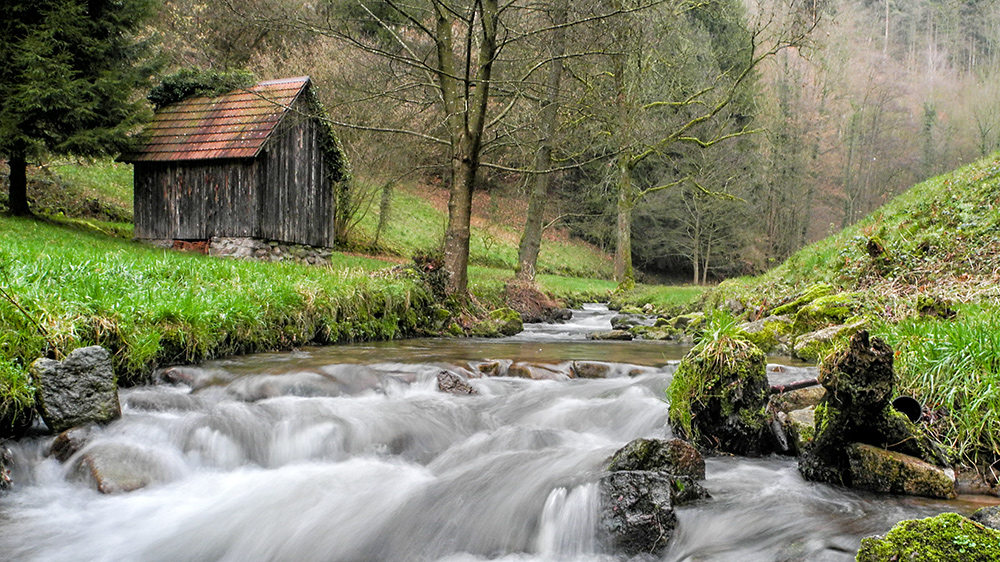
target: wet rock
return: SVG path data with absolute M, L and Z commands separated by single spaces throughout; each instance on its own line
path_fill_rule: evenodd
M 62 362 L 45 358 L 35 360 L 30 369 L 37 388 L 37 408 L 47 426 L 54 432 L 61 432 L 73 427 L 93 423 L 105 423 L 121 417 L 121 413 L 115 377 L 108 352 L 99 345 L 75 349 Z
M 749 341 L 723 336 L 718 339 L 703 342 L 682 359 L 675 372 L 668 391 L 669 405 L 669 423 L 675 434 L 701 447 L 734 454 L 755 456 L 781 450 L 771 435 L 771 417 L 766 410 L 770 394 L 770 385 L 767 378 L 764 353 Z
M 973 521 L 996 530 L 1000 530 L 1000 506 L 989 506 L 980 509 L 973 513 L 969 518 Z
M 600 526 L 610 543 L 615 549 L 632 555 L 642 553 L 655 554 L 666 547 L 673 534 L 676 523 L 674 507 L 710 497 L 708 493 L 699 483 L 705 476 L 705 462 L 694 446 L 679 439 L 640 439 L 628 443 L 613 455 L 607 467 L 609 474 L 600 480 L 601 500 Z
M 488 361 L 477 366 L 477 370 L 483 375 L 488 376 L 503 376 L 506 371 L 499 361 Z
M 865 325 L 864 320 L 852 323 L 827 327 L 798 336 L 795 340 L 793 351 L 794 356 L 805 361 L 819 361 L 834 347 L 836 343 L 860 331 Z
M 479 393 L 461 377 L 454 373 L 447 371 L 440 371 L 437 375 L 437 381 L 438 389 L 442 392 L 459 395 L 477 395 Z
M 856 488 L 875 492 L 901 494 L 951 499 L 956 497 L 954 471 L 941 469 L 917 458 L 864 444 L 855 443 L 848 446 L 846 450 L 852 486 Z
M 68 474 L 68 478 L 75 481 L 81 481 L 89 484 L 102 493 L 111 494 L 130 492 L 157 483 L 167 482 L 173 479 L 173 472 L 163 460 L 159 458 L 151 451 L 129 444 L 106 442 L 92 445 L 81 451 L 76 458 Z
M 54 439 L 50 445 L 48 454 L 63 463 L 67 462 L 70 458 L 83 448 L 91 439 L 94 433 L 93 426 L 84 426 L 70 429 L 61 433 Z
M 916 520 L 904 520 L 895 525 L 886 535 L 863 538 L 856 558 L 857 562 L 894 562 L 898 561 L 927 562 L 951 561 L 972 562 L 997 562 L 1000 558 L 1000 532 L 980 524 L 955 513 L 944 513 L 935 517 Z
M 7 467 L 12 461 L 12 455 L 9 449 L 4 444 L 0 443 L 0 491 L 6 491 L 14 484 L 10 475 L 10 471 Z
M 799 471 L 808 480 L 852 486 L 854 473 L 849 465 L 848 448 L 855 443 L 861 443 L 919 458 L 939 467 L 946 467 L 948 463 L 944 451 L 904 415 L 894 410 L 890 402 L 895 390 L 895 376 L 893 370 L 893 350 L 879 338 L 870 338 L 867 332 L 862 331 L 852 337 L 847 347 L 830 356 L 821 368 L 819 378 L 826 392 L 815 412 L 815 437 L 799 459 Z
M 645 340 L 658 341 L 669 341 L 675 339 L 677 332 L 671 329 L 661 329 L 642 327 L 641 332 L 635 328 L 631 329 L 633 334 L 640 337 Z
M 601 341 L 629 341 L 633 339 L 633 336 L 630 332 L 622 330 L 610 330 L 612 331 L 595 332 L 587 335 L 587 339 Z
M 606 378 L 611 371 L 612 366 L 608 363 L 593 361 L 574 361 L 571 367 L 571 371 L 576 378 L 591 379 Z
M 607 468 L 609 472 L 624 471 L 648 471 L 663 472 L 678 476 L 685 476 L 698 480 L 705 479 L 705 463 L 702 456 L 692 444 L 679 439 L 648 439 L 640 438 L 630 442 L 614 454 Z
M 633 327 L 640 326 L 647 326 L 652 324 L 653 320 L 634 314 L 620 314 L 613 316 L 610 322 L 613 330 L 628 330 Z
M 616 472 L 603 477 L 600 482 L 602 508 L 600 522 L 602 530 L 606 533 L 613 548 L 631 555 L 644 553 L 653 554 L 663 550 L 672 538 L 676 527 L 676 516 L 673 509 L 672 494 L 676 480 L 669 475 L 652 472 Z
M 570 373 L 559 370 L 550 365 L 519 363 L 514 363 L 508 367 L 506 375 L 511 377 L 526 378 L 534 380 L 550 380 L 563 381 L 571 378 Z

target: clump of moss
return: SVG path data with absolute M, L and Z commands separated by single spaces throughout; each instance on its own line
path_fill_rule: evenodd
M 820 298 L 825 297 L 833 293 L 834 289 L 831 285 L 824 283 L 819 283 L 810 286 L 798 294 L 793 297 L 791 301 L 783 304 L 773 309 L 770 314 L 776 315 L 795 314 L 804 306 Z
M 749 341 L 728 335 L 704 338 L 682 361 L 675 372 L 667 394 L 669 402 L 669 421 L 674 431 L 684 438 L 702 447 L 743 455 L 757 455 L 771 452 L 768 417 L 766 410 L 770 388 L 766 374 L 766 363 L 764 353 Z
M 955 560 L 967 562 L 1000 562 L 1000 533 L 955 513 L 945 513 L 935 517 L 917 520 L 906 520 L 897 524 L 884 536 L 863 538 L 856 558 L 857 562 L 888 562 L 896 560 L 905 560 L 915 562 L 945 562 Z

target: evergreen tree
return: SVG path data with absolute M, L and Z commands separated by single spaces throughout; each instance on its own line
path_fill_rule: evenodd
M 4 0 L 0 5 L 0 83 L 0 156 L 8 159 L 10 170 L 10 209 L 17 215 L 29 215 L 26 193 L 26 164 L 48 153 L 93 157 L 113 155 L 127 147 L 131 136 L 149 115 L 145 100 L 135 94 L 138 88 L 147 89 L 155 64 L 150 55 L 150 39 L 140 37 L 143 23 L 154 11 L 153 0 Z

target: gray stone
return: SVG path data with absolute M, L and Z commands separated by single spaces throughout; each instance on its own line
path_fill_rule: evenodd
M 479 393 L 461 377 L 454 373 L 443 370 L 437 374 L 437 379 L 438 389 L 442 392 L 459 395 L 477 395 Z
M 613 316 L 610 322 L 613 330 L 627 330 L 630 328 L 638 326 L 650 326 L 654 323 L 654 319 L 632 314 L 620 314 Z
M 31 367 L 31 372 L 37 388 L 37 407 L 46 425 L 54 432 L 61 432 L 74 427 L 92 423 L 105 423 L 121 417 L 121 413 L 115 377 L 108 352 L 99 345 L 74 350 L 62 362 L 44 358 L 36 360 Z
M 973 513 L 970 517 L 971 520 L 993 529 L 1000 530 L 1000 506 L 989 506 L 980 509 Z
M 85 446 L 86 446 L 91 439 L 94 433 L 93 426 L 83 426 L 69 429 L 59 434 L 52 442 L 49 447 L 49 455 L 64 463 Z

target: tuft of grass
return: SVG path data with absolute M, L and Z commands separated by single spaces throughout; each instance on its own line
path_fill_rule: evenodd
M 35 390 L 30 382 L 30 378 L 23 367 L 8 359 L 0 357 L 0 425 L 0 435 L 9 435 L 15 424 L 35 405 Z

